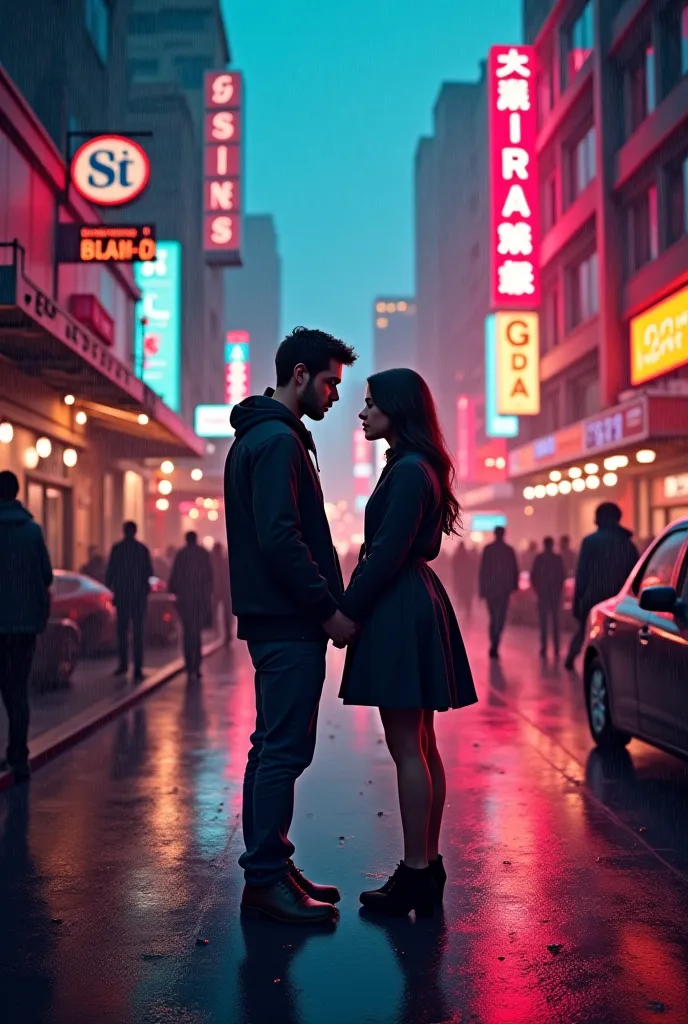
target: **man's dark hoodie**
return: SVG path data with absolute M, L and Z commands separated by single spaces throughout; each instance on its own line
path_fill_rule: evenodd
M 52 570 L 49 556 L 40 526 L 18 500 L 0 501 L 0 634 L 39 634 L 45 629 L 50 609 L 49 588 L 52 581 Z
M 602 522 L 596 532 L 585 537 L 581 545 L 576 575 L 573 614 L 580 621 L 585 621 L 593 605 L 617 595 L 639 558 L 638 551 L 631 539 L 632 533 L 616 522 Z
M 270 395 L 249 398 L 234 408 L 230 420 L 236 434 L 225 466 L 225 503 L 233 610 L 238 619 L 238 637 L 249 640 L 323 639 L 325 635 L 321 625 L 335 613 L 343 592 L 342 576 L 326 516 L 318 474 L 310 453 L 317 459 L 312 436 L 298 418 Z

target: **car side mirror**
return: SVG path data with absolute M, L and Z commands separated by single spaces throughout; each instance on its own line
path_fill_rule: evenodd
M 647 587 L 642 590 L 639 603 L 641 609 L 651 612 L 658 612 L 675 613 L 677 604 L 677 592 L 672 586 L 656 585 Z

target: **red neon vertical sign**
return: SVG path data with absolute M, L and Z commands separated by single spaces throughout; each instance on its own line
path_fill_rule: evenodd
M 241 73 L 234 71 L 206 72 L 205 81 L 204 180 L 204 226 L 203 233 L 206 261 L 218 265 L 236 266 L 241 264 L 241 214 L 243 207 L 241 192 L 242 158 L 242 100 L 243 86 Z
M 476 435 L 475 398 L 469 395 L 461 394 L 457 396 L 457 443 L 456 472 L 458 481 L 475 480 L 475 455 L 476 451 L 475 442 Z
M 496 309 L 536 309 L 540 303 L 539 242 L 539 206 L 536 143 L 537 128 L 536 95 L 536 61 L 534 48 L 529 46 L 492 46 L 489 53 L 488 70 L 488 100 L 489 108 L 491 217 L 490 222 L 491 274 L 491 308 Z

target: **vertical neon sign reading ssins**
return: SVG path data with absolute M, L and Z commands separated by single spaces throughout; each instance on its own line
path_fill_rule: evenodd
M 492 46 L 489 53 L 489 83 L 490 187 L 491 208 L 490 229 L 491 275 L 491 309 L 536 309 L 540 303 L 538 188 L 536 157 L 537 116 L 535 104 L 535 50 L 529 46 Z
M 242 158 L 242 102 L 243 86 L 241 74 L 235 71 L 206 72 L 205 83 L 204 226 L 204 249 L 206 262 L 223 266 L 241 266 Z
M 150 262 L 134 264 L 135 281 L 143 296 L 136 315 L 146 319 L 142 334 L 137 337 L 137 366 L 142 362 L 142 379 L 175 412 L 180 412 L 181 402 L 180 371 L 181 353 L 181 244 L 176 241 L 158 241 L 156 259 Z M 141 344 L 144 348 L 141 361 Z

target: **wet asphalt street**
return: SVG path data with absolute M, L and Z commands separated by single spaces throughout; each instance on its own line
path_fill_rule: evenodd
M 237 909 L 243 880 L 235 861 L 241 851 L 240 783 L 253 715 L 252 677 L 243 644 L 208 659 L 202 685 L 189 690 L 182 676 L 36 774 L 31 784 L 0 795 L 0 1020 L 5 1024 L 394 1024 L 590 1024 L 688 1020 L 688 766 L 635 740 L 624 757 L 609 760 L 591 749 L 579 680 L 538 663 L 535 633 L 522 629 L 506 633 L 500 665 L 488 664 L 484 623 L 479 619 L 466 635 L 482 701 L 476 707 L 439 716 L 438 734 L 447 767 L 448 791 L 443 849 L 449 877 L 443 914 L 432 921 L 376 921 L 359 915 L 358 892 L 385 877 L 401 854 L 394 777 L 375 710 L 343 708 L 336 697 L 342 655 L 332 652 L 314 765 L 299 783 L 294 828 L 298 864 L 317 881 L 335 882 L 342 889 L 341 920 L 330 933 L 242 920 Z

